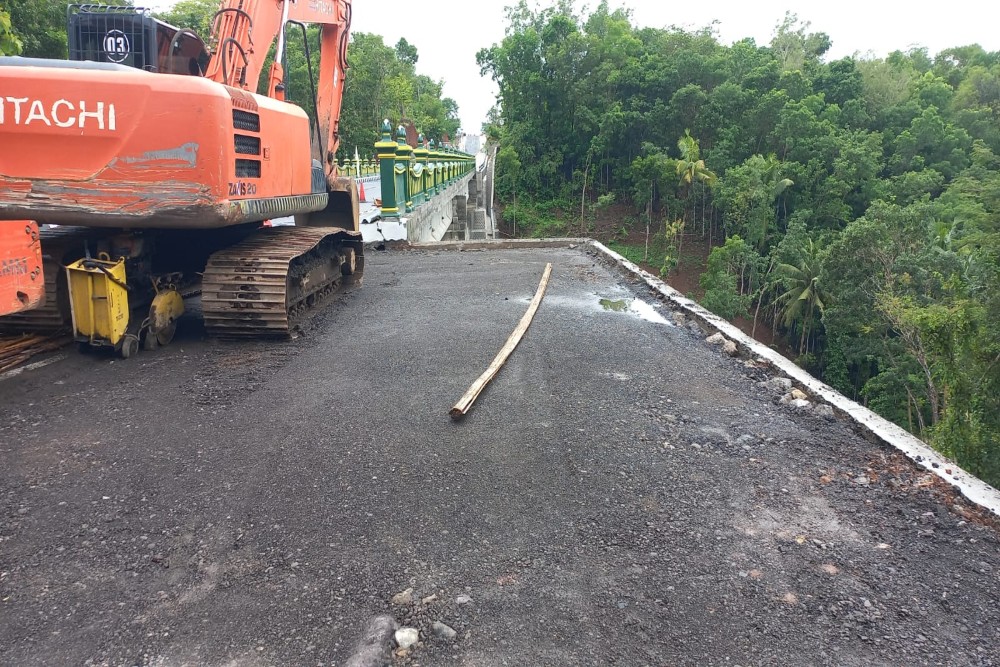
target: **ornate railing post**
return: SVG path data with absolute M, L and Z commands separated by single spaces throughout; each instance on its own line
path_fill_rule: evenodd
M 441 190 L 441 179 L 439 155 L 435 140 L 431 139 L 429 143 L 429 154 L 431 177 L 431 185 L 434 195 Z
M 422 151 L 422 160 L 424 167 L 422 185 L 427 200 L 433 197 L 435 193 L 433 183 L 433 179 L 432 164 L 429 144 L 422 133 L 420 136 L 420 147 Z
M 410 184 L 410 169 L 413 149 L 406 142 L 406 133 L 404 125 L 399 125 L 397 129 L 396 163 L 394 173 L 397 195 L 397 204 L 402 212 L 407 212 L 413 210 L 413 195 Z
M 413 156 L 410 170 L 410 177 L 411 197 L 415 206 L 422 204 L 427 198 L 424 186 L 426 162 L 427 151 L 423 146 L 423 136 L 421 133 L 418 138 L 417 147 L 413 149 Z
M 381 184 L 381 213 L 383 217 L 397 217 L 400 213 L 398 203 L 398 196 L 395 184 L 395 161 L 397 144 L 392 138 L 392 129 L 388 119 L 384 119 L 381 130 L 381 140 L 374 145 L 378 155 Z M 401 195 L 405 198 L 405 192 Z

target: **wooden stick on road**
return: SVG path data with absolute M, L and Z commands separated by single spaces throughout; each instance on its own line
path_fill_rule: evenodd
M 552 269 L 551 263 L 547 263 L 535 295 L 517 326 L 487 369 L 470 387 L 461 398 L 449 412 L 450 417 L 454 420 L 458 420 L 467 413 L 478 396 L 488 383 L 493 379 L 520 341 L 531 322 L 543 298 Z
M 69 340 L 64 336 L 27 335 L 18 337 L 0 337 L 0 373 L 10 370 L 29 360 L 32 356 L 57 349 L 65 345 Z

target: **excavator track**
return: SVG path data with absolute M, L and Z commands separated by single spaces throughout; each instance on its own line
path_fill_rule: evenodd
M 215 253 L 210 257 L 202 279 L 202 310 L 206 330 L 212 335 L 224 338 L 288 338 L 314 308 L 346 284 L 359 282 L 363 271 L 363 244 L 359 233 L 335 227 L 279 227 L 262 230 L 234 246 Z
M 98 237 L 99 233 L 89 228 L 68 226 L 50 227 L 40 229 L 40 237 L 43 256 L 43 270 L 45 286 L 45 295 L 40 305 L 33 309 L 0 318 L 0 333 L 11 334 L 34 333 L 52 333 L 71 328 L 71 317 L 64 265 L 67 257 L 74 259 L 82 256 L 85 243 L 89 240 Z

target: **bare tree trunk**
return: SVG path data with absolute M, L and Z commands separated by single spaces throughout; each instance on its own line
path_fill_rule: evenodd
M 651 181 L 651 191 L 649 203 L 647 209 L 647 220 L 645 242 L 644 263 L 648 263 L 649 240 L 651 225 L 651 214 L 653 202 L 653 189 L 654 185 Z
M 680 228 L 678 232 L 677 245 L 677 261 L 676 268 L 679 274 L 680 268 L 682 251 L 684 230 L 685 224 L 682 216 Z
M 926 427 L 923 417 L 915 398 L 908 387 L 906 389 L 908 396 L 908 413 L 909 411 L 909 406 L 912 404 L 917 419 L 920 436 L 923 437 Z M 911 433 L 912 431 L 912 420 L 911 422 Z
M 751 336 L 753 339 L 755 336 L 755 331 L 758 319 L 758 317 L 765 290 L 763 285 L 762 285 L 755 310 L 752 327 Z M 762 281 L 765 284 L 773 269 L 775 258 L 772 256 L 770 263 Z
M 581 199 L 581 207 L 580 224 L 581 236 L 587 236 L 584 232 L 585 220 L 585 207 L 587 184 L 590 161 L 590 155 L 588 154 L 584 175 Z
M 714 209 L 713 214 L 710 218 L 709 225 L 709 241 L 708 246 L 710 250 L 713 242 L 714 222 Z
M 706 197 L 707 189 L 703 183 L 702 190 L 702 198 L 701 235 L 704 240 L 706 233 Z
M 921 345 L 920 354 L 917 355 L 918 360 L 925 374 L 928 393 L 931 405 L 931 415 L 932 425 L 936 425 L 940 418 L 940 399 L 932 373 Z
M 756 306 L 752 324 L 751 337 L 755 339 L 755 332 L 757 324 L 760 309 L 763 298 L 763 290 L 758 298 Z
M 935 382 L 930 361 L 919 332 L 910 327 L 903 325 L 901 318 L 896 316 L 894 312 L 888 312 L 887 315 L 899 331 L 910 352 L 914 356 L 924 373 L 928 397 L 931 409 L 931 425 L 937 425 L 941 414 L 940 395 Z

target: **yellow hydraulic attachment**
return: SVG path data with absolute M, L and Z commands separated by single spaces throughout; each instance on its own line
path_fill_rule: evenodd
M 79 343 L 94 346 L 110 346 L 119 351 L 125 359 L 138 350 L 138 337 L 128 332 L 129 318 L 128 287 L 126 283 L 124 258 L 112 261 L 103 253 L 100 259 L 85 258 L 72 263 L 66 267 L 69 290 L 74 337 Z
M 171 341 L 176 330 L 176 323 L 184 311 L 184 303 L 182 297 L 174 285 L 170 284 L 161 285 L 155 284 L 156 293 L 150 306 L 148 317 L 143 327 L 146 331 L 144 341 L 144 349 L 152 350 L 159 346 L 165 346 Z

